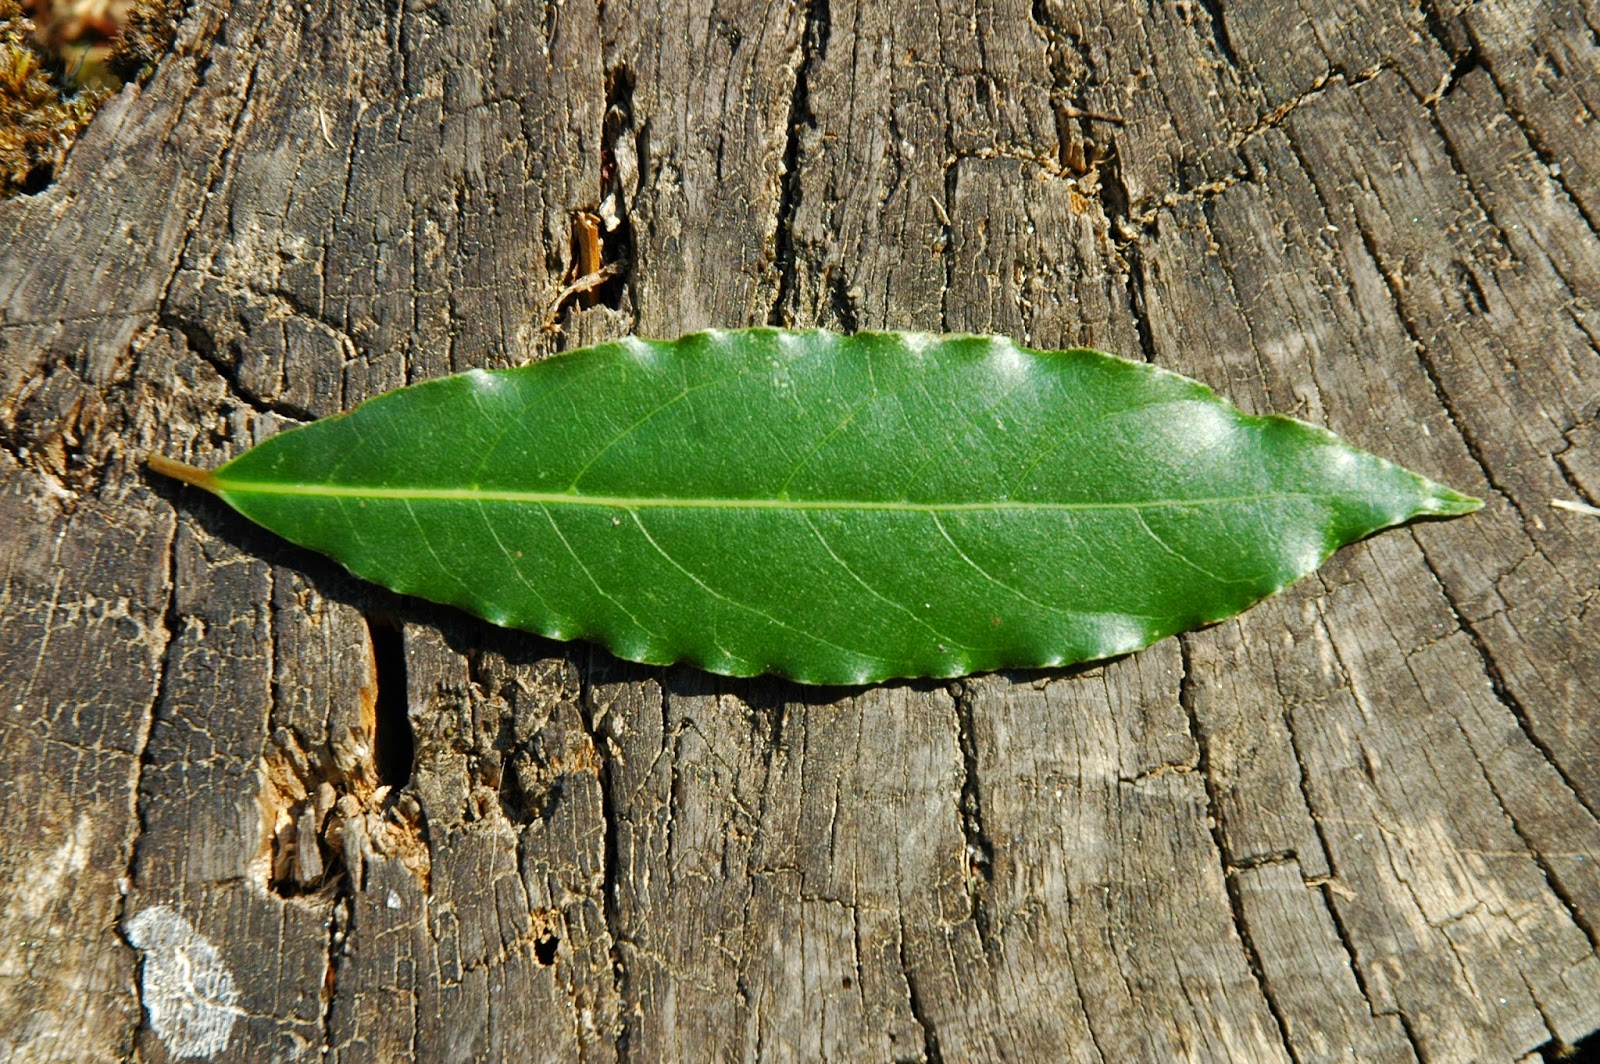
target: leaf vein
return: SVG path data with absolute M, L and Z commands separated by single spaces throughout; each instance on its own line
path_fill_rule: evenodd
M 432 500 L 473 502 L 478 501 L 598 507 L 616 509 L 701 509 L 805 511 L 851 510 L 918 513 L 985 512 L 1086 512 L 1239 505 L 1294 499 L 1331 500 L 1330 496 L 1312 492 L 1274 491 L 1225 496 L 1060 502 L 1000 499 L 944 503 L 861 499 L 805 499 L 587 495 L 572 493 L 473 488 L 442 488 L 234 481 L 216 478 L 216 490 L 225 494 L 255 494 L 333 498 L 356 498 L 410 501 Z
M 811 633 L 788 624 L 758 608 L 731 598 L 713 588 L 679 562 L 658 543 L 641 520 L 637 512 L 630 511 L 631 518 L 653 548 L 672 566 L 713 597 L 730 605 L 758 616 L 778 627 L 809 640 L 861 659 L 890 665 L 887 659 L 837 644 Z
M 547 507 L 541 505 L 541 509 L 560 542 L 601 597 L 617 608 L 641 631 L 664 643 L 668 642 L 663 635 L 646 626 L 625 606 L 614 596 L 603 588 L 571 544 Z
M 750 367 L 732 375 L 718 377 L 684 389 L 666 401 L 661 403 L 611 438 L 574 474 L 568 487 L 569 491 L 575 490 L 582 479 L 604 456 L 612 451 L 623 441 L 659 415 L 696 392 L 741 379 L 753 371 Z
M 1194 561 L 1185 553 L 1172 547 L 1151 527 L 1142 512 L 1135 511 L 1135 515 L 1144 531 L 1158 546 L 1182 563 L 1210 578 L 1224 584 L 1251 584 L 1249 580 L 1245 579 L 1224 577 L 1208 569 Z
M 838 555 L 815 524 L 809 514 L 802 514 L 803 518 L 823 548 L 840 567 L 865 590 L 874 597 L 904 614 L 939 640 L 941 644 L 975 652 L 978 648 L 962 643 L 939 631 L 905 605 L 887 597 L 875 589 L 862 578 L 848 562 Z
M 440 572 L 460 587 L 469 601 L 474 598 L 473 589 L 447 566 L 435 548 L 425 526 L 417 516 L 411 500 L 405 500 L 405 510 L 417 529 L 420 540 L 434 560 Z
M 551 607 L 547 599 L 525 575 L 516 557 L 505 545 L 489 517 L 485 504 L 480 500 L 477 505 L 477 511 L 491 537 L 519 580 L 539 601 L 553 623 L 559 623 L 559 613 Z
M 964 562 L 987 581 L 1017 598 L 1039 608 L 1065 616 L 1082 617 L 1081 612 L 1063 609 L 1034 599 L 1018 589 L 995 577 L 976 562 L 955 542 L 944 526 L 937 513 L 930 514 L 937 531 Z

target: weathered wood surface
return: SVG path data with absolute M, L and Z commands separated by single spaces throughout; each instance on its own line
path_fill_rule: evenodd
M 1300 5 L 990 3 L 637 4 L 196 0 L 152 81 L 110 102 L 44 193 L 0 204 L 0 566 L 0 884 L 0 1057 L 11 1060 L 329 1059 L 1509 1061 L 1600 1028 L 1600 519 L 1550 508 L 1551 498 L 1600 501 L 1600 123 L 1600 5 L 1306 0 Z M 1488 500 L 1477 517 L 1388 533 L 1339 554 L 1320 575 L 1234 620 L 1095 669 L 832 691 L 634 667 L 371 590 L 139 468 L 148 449 L 209 465 L 291 420 L 334 412 L 388 387 L 466 367 L 508 364 L 602 337 L 767 322 L 1001 332 L 1042 347 L 1083 341 L 1202 377 L 1246 409 L 1291 411 Z M 560 307 L 561 334 L 543 329 L 570 274 L 573 218 L 611 194 L 621 221 L 606 248 L 626 268 L 598 305 Z

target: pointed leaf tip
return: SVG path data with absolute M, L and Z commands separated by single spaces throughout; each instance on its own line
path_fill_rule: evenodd
M 1426 509 L 1429 515 L 1447 517 L 1461 516 L 1475 512 L 1484 506 L 1483 500 L 1457 491 L 1439 483 L 1428 481 L 1433 494 Z
M 1482 509 L 1485 504 L 1481 499 L 1459 493 L 1453 500 L 1448 501 L 1446 507 L 1442 512 L 1451 516 L 1459 516 L 1469 514 Z

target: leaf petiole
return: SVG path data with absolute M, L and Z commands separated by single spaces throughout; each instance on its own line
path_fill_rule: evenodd
M 147 455 L 146 464 L 151 471 L 215 494 L 219 491 L 219 486 L 212 472 L 172 459 L 160 454 Z

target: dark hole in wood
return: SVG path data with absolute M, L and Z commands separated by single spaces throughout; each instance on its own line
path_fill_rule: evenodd
M 374 756 L 380 784 L 394 788 L 404 787 L 411 780 L 415 751 L 414 735 L 409 719 L 407 689 L 407 668 L 403 632 L 394 622 L 381 618 L 368 618 L 377 676 L 375 710 Z
M 44 191 L 52 182 L 54 178 L 54 166 L 48 163 L 41 163 L 30 169 L 20 187 L 20 192 L 25 195 L 35 195 Z
M 512 824 L 524 824 L 536 819 L 549 820 L 564 796 L 564 784 L 560 778 L 550 780 L 542 775 L 539 766 L 532 756 L 525 752 L 517 752 L 503 758 L 499 794 L 502 810 Z
M 540 964 L 547 967 L 554 963 L 559 944 L 559 938 L 547 930 L 534 944 L 534 951 L 537 959 Z
M 1540 1047 L 1539 1053 L 1541 1060 L 1552 1064 L 1593 1064 L 1600 1061 L 1600 1033 L 1596 1033 L 1569 1046 L 1553 1041 Z
M 832 325 L 840 331 L 848 334 L 856 332 L 859 327 L 858 317 L 854 302 L 846 286 L 846 280 L 842 274 L 834 273 L 829 286 L 829 310 L 833 319 Z
M 1475 47 L 1462 55 L 1455 61 L 1442 95 L 1447 97 L 1453 94 L 1462 79 L 1470 73 L 1483 67 L 1482 60 Z
M 615 270 L 595 291 L 598 303 L 613 309 L 620 309 L 634 252 L 633 232 L 627 207 L 637 189 L 623 188 L 616 160 L 615 147 L 622 138 L 633 139 L 637 145 L 633 120 L 633 95 L 635 80 L 630 68 L 619 66 L 606 71 L 606 108 L 602 121 L 601 196 L 612 198 L 615 208 L 615 228 L 605 232 L 603 239 L 603 256 L 605 264 Z M 643 153 L 636 151 L 637 165 L 642 168 L 649 164 Z
M 1468 313 L 1484 314 L 1488 313 L 1488 307 L 1486 291 L 1470 266 L 1464 262 L 1452 262 L 1452 272 L 1456 278 L 1462 291 Z

